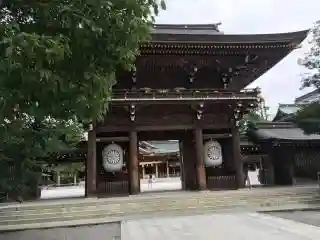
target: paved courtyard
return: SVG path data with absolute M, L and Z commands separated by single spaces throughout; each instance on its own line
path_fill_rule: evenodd
M 38 230 L 29 230 L 25 231 L 0 234 L 0 240 L 85 240 L 89 239 L 118 240 L 161 240 L 177 240 L 181 239 L 186 240 L 192 240 L 196 239 L 203 240 L 211 239 L 222 240 L 226 239 L 231 240 L 239 240 L 243 239 L 250 240 L 270 240 L 320 240 L 320 228 L 315 226 L 306 224 L 269 215 L 270 214 L 250 213 L 229 213 L 227 214 L 219 214 L 192 216 L 182 217 L 154 218 L 124 221 L 121 225 L 117 223 L 91 226 L 68 228 L 62 228 Z M 312 215 L 312 212 L 302 213 L 306 219 Z M 298 218 L 300 211 L 293 214 Z
M 320 227 L 320 210 L 316 211 L 285 211 L 269 213 L 270 215 L 280 217 L 282 218 L 296 221 Z
M 84 226 L 80 227 L 60 228 L 49 229 L 33 230 L 20 231 L 16 232 L 4 233 L 0 233 L 0 240 L 91 240 L 89 239 L 96 240 L 120 240 L 121 228 L 120 223 L 112 223 L 103 225 Z
M 292 221 L 257 213 L 235 213 L 231 214 L 220 214 L 196 216 L 169 218 L 162 218 L 128 221 L 123 224 L 122 240 L 158 240 L 162 239 L 171 240 L 182 240 L 193 239 L 210 240 L 214 239 L 219 240 L 238 240 L 242 239 L 251 240 L 265 240 L 269 239 L 276 240 L 314 240 L 320 240 L 320 228 L 314 226 Z

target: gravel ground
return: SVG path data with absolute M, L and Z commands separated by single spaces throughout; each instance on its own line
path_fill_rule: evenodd
M 109 223 L 111 224 L 98 225 L 77 227 L 63 228 L 46 229 L 36 230 L 28 230 L 15 232 L 5 233 L 0 233 L 0 240 L 87 240 L 91 239 L 116 240 L 120 240 L 121 230 L 121 223 Z
M 278 212 L 268 213 L 269 215 L 279 217 L 286 219 L 295 221 L 312 225 L 319 227 L 320 227 L 320 208 L 319 210 L 309 211 L 296 211 Z

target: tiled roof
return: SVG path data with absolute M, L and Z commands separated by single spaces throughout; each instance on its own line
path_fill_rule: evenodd
M 212 35 L 221 34 L 223 33 L 218 30 L 218 24 L 157 24 L 159 25 L 154 25 L 154 27 L 152 31 L 153 34 L 183 34 L 192 35 L 196 34 L 201 35 Z
M 295 101 L 295 102 L 299 102 L 304 100 L 305 99 L 317 94 L 318 93 L 320 93 L 320 89 L 316 89 L 308 93 L 296 98 Z
M 139 149 L 140 153 L 145 154 L 156 154 L 154 155 L 161 154 L 168 154 L 173 153 L 171 154 L 179 153 L 179 141 L 171 140 L 167 140 L 169 141 L 150 141 L 146 142 L 144 141 L 140 143 Z
M 274 117 L 273 122 L 280 121 L 286 121 L 289 119 L 293 118 L 298 111 L 304 105 L 292 104 L 279 104 L 279 105 L 276 116 Z
M 143 154 L 155 154 L 153 155 L 162 154 L 168 154 L 173 153 L 171 154 L 179 153 L 179 142 L 174 140 L 171 140 L 167 141 L 150 141 L 147 143 L 154 147 L 150 150 L 147 150 L 143 148 L 140 147 L 141 151 L 139 151 Z M 242 136 L 240 140 L 240 143 L 241 147 L 250 147 L 254 146 L 254 143 L 248 140 L 248 138 L 244 136 Z
M 298 45 L 301 41 L 305 39 L 309 31 L 310 30 L 305 30 L 301 31 L 285 33 L 265 34 L 224 34 L 218 30 L 218 24 L 197 24 L 193 25 L 187 24 L 161 24 L 159 25 L 154 25 L 154 28 L 152 30 L 152 42 L 196 42 L 203 42 L 201 41 L 216 43 L 221 43 L 252 44 L 268 43 L 275 44 L 284 42 L 288 43 L 292 43 Z
M 260 140 L 279 140 L 300 141 L 320 141 L 320 135 L 316 134 L 305 134 L 303 130 L 294 125 L 294 124 L 286 122 L 263 122 L 255 124 L 255 129 L 248 130 L 248 134 Z
M 286 114 L 295 114 L 299 109 L 300 111 L 301 105 L 293 104 L 279 104 L 279 108 L 278 110 Z

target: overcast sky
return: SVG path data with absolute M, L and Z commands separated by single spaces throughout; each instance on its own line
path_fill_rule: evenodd
M 178 24 L 207 24 L 221 22 L 220 28 L 225 34 L 232 33 L 244 33 L 248 34 L 269 33 L 276 33 L 296 31 L 307 29 L 312 27 L 316 20 L 320 20 L 320 0 L 238 0 L 166 0 L 167 6 L 167 10 L 161 13 L 157 19 L 157 23 Z M 287 57 L 273 68 L 254 82 L 251 86 L 253 87 L 258 86 L 262 88 L 262 92 L 267 104 L 271 109 L 270 114 L 275 114 L 279 103 L 292 103 L 294 98 L 313 90 L 309 89 L 299 90 L 301 83 L 301 74 L 306 70 L 297 64 L 297 60 L 307 52 L 307 44 L 303 44 L 303 47 L 293 52 Z

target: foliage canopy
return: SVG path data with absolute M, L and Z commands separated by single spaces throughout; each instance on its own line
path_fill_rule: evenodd
M 0 11 L 0 19 L 2 23 L 0 30 L 1 35 L 0 48 L 0 90 L 1 102 L 0 109 L 1 117 L 11 119 L 13 109 L 24 112 L 41 119 L 48 116 L 58 119 L 68 119 L 76 117 L 84 121 L 90 121 L 102 117 L 106 112 L 108 102 L 115 79 L 116 69 L 132 69 L 136 57 L 139 52 L 139 43 L 148 39 L 154 17 L 158 12 L 160 7 L 165 7 L 162 0 L 160 6 L 158 0 L 91 0 L 53 1 L 35 0 L 31 1 L 13 0 L 3 1 Z
M 164 0 L 71 0 L 34 0 L 30 1 L 16 0 L 3 0 L 0 4 L 0 127 L 1 138 L 0 143 L 0 192 L 18 192 L 23 194 L 29 186 L 34 186 L 39 179 L 41 165 L 38 160 L 50 157 L 51 153 L 71 146 L 80 140 L 83 134 L 82 127 L 78 122 L 89 122 L 100 119 L 106 114 L 108 103 L 116 77 L 116 69 L 130 70 L 134 68 L 134 62 L 139 50 L 139 43 L 149 39 L 149 34 L 155 17 L 161 8 L 165 8 Z
M 304 76 L 302 83 L 302 88 L 309 87 L 314 87 L 320 90 L 320 21 L 317 21 L 314 27 L 311 32 L 312 36 L 311 47 L 309 53 L 305 57 L 305 58 L 299 61 L 300 64 L 308 69 L 309 73 Z M 297 122 L 299 126 L 308 134 L 313 133 L 320 133 L 320 103 L 316 102 L 306 106 L 301 109 L 297 114 Z

